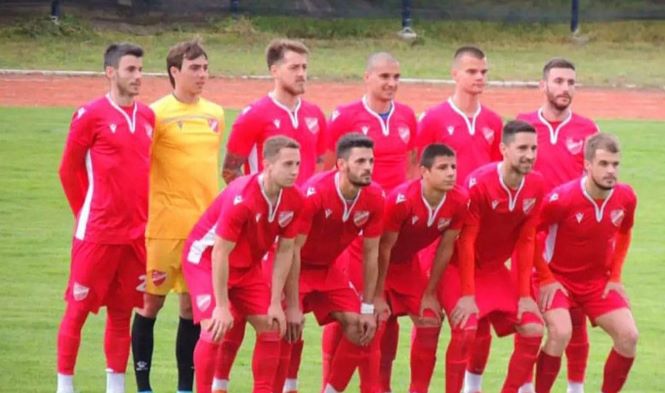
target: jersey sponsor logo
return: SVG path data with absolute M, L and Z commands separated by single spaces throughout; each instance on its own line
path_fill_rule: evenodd
M 453 126 L 447 126 L 447 128 L 446 129 L 449 135 L 453 135 L 454 131 L 455 131 L 455 127 Z
M 523 211 L 525 215 L 527 215 L 532 211 L 534 206 L 535 206 L 536 200 L 535 198 L 527 198 L 523 200 Z
M 483 135 L 487 141 L 487 142 L 491 144 L 493 142 L 494 138 L 494 130 L 488 127 L 484 127 L 482 130 Z
M 153 285 L 158 286 L 162 285 L 165 282 L 168 275 L 166 272 L 159 271 L 157 270 L 152 270 L 150 278 L 153 284 Z
M 419 218 L 417 215 L 413 215 L 415 216 L 412 216 L 411 220 L 411 224 L 414 225 L 418 222 Z
M 278 222 L 279 226 L 283 228 L 287 226 L 292 221 L 294 216 L 294 212 L 292 211 L 284 211 L 279 213 Z
M 146 133 L 146 135 L 150 138 L 152 138 L 153 132 L 154 131 L 152 126 L 148 124 L 145 124 L 144 126 Z
M 558 193 L 554 193 L 550 196 L 549 201 L 549 202 L 553 202 L 558 200 L 559 199 L 559 195 Z
M 308 197 L 315 194 L 316 192 L 316 191 L 315 187 L 310 187 L 307 189 L 306 196 L 307 197 Z
M 404 194 L 400 193 L 399 193 L 396 198 L 396 204 L 402 203 L 406 201 L 406 196 Z
M 258 223 L 260 221 L 261 217 L 261 213 L 257 213 L 255 216 L 255 221 Z
M 219 124 L 218 120 L 214 119 L 209 119 L 208 121 L 209 127 L 212 131 L 216 133 L 219 132 Z
M 114 123 L 110 123 L 112 124 L 109 124 L 109 128 L 113 134 L 115 134 L 117 127 L 118 126 Z
M 200 311 L 205 311 L 210 307 L 212 300 L 212 298 L 210 294 L 206 294 L 202 295 L 198 295 L 196 298 L 196 304 Z
M 573 155 L 577 155 L 577 154 L 581 153 L 583 146 L 583 140 L 576 140 L 572 138 L 567 138 L 566 143 L 566 147 L 569 152 Z
M 334 110 L 331 115 L 331 121 L 334 121 L 339 117 L 340 113 L 338 110 Z
M 82 107 L 78 109 L 77 114 L 77 120 L 81 118 L 86 112 L 86 109 L 83 107 Z
M 353 220 L 355 225 L 358 226 L 362 226 L 368 222 L 369 218 L 369 211 L 359 211 L 354 214 Z
M 477 181 L 475 177 L 473 177 L 469 179 L 468 186 L 469 189 L 475 186 L 477 182 Z
M 361 130 L 364 135 L 367 135 L 369 130 L 369 127 L 367 126 L 363 126 L 362 125 Z
M 72 292 L 74 300 L 79 301 L 85 300 L 84 299 L 88 296 L 90 289 L 90 288 L 83 285 L 77 282 L 75 282 L 73 286 L 73 288 Z
M 498 200 L 494 200 L 491 202 L 491 206 L 493 210 L 495 210 L 499 203 L 499 201 Z
M 410 132 L 409 128 L 405 127 L 399 127 L 398 130 L 399 135 L 402 140 L 407 145 L 410 139 Z
M 314 134 L 318 133 L 319 129 L 319 123 L 318 118 L 305 117 L 305 122 L 310 132 Z
M 274 118 L 273 123 L 275 126 L 275 127 L 279 129 L 281 123 L 279 119 L 275 119 Z
M 581 223 L 582 219 L 583 221 L 584 214 L 582 212 L 578 212 L 575 216 L 576 219 L 578 223 Z
M 233 204 L 234 205 L 238 205 L 236 204 L 242 203 L 243 200 L 242 195 L 237 195 L 234 197 Z
M 332 215 L 332 209 L 325 209 L 324 213 L 325 215 L 326 220 L 328 218 Z
M 623 209 L 617 209 L 610 212 L 610 218 L 613 224 L 617 227 L 619 227 L 624 219 L 625 213 Z
M 437 229 L 440 231 L 442 231 L 449 226 L 451 222 L 451 218 L 440 218 L 437 224 Z

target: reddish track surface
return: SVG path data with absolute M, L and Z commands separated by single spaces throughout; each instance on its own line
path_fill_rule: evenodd
M 29 75 L 1 75 L 0 80 L 0 106 L 77 106 L 103 93 L 106 89 L 106 81 L 101 77 L 72 77 Z M 636 119 L 665 120 L 665 91 L 580 88 L 575 99 L 575 111 L 595 119 Z M 272 81 L 223 78 L 212 78 L 206 88 L 206 97 L 228 108 L 241 108 L 269 91 L 272 86 Z M 483 102 L 504 116 L 511 117 L 520 112 L 533 110 L 541 104 L 542 97 L 538 89 L 528 88 L 491 88 L 484 93 Z M 319 105 L 328 113 L 337 105 L 359 98 L 363 93 L 362 83 L 310 81 L 308 86 L 307 99 Z M 452 90 L 452 86 L 427 84 L 401 84 L 398 96 L 399 100 L 412 106 L 418 113 L 448 97 Z M 153 77 L 144 77 L 141 100 L 149 103 L 170 91 L 167 78 Z

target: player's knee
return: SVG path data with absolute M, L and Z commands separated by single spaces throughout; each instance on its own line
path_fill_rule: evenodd
M 633 355 L 636 351 L 637 344 L 639 337 L 639 332 L 635 326 L 631 326 L 626 328 L 619 332 L 615 341 L 615 346 L 620 353 L 627 355 Z
M 144 304 L 143 308 L 139 312 L 139 314 L 147 318 L 156 318 L 159 312 L 162 308 L 164 304 L 165 298 L 164 296 L 154 295 L 146 293 L 144 297 Z
M 572 336 L 572 326 L 568 323 L 563 323 L 558 321 L 553 323 L 549 323 L 547 326 L 547 331 L 548 341 L 554 344 L 558 347 L 565 348 L 569 342 Z
M 525 337 L 542 337 L 544 333 L 544 328 L 542 324 L 534 323 L 529 323 L 521 325 L 517 328 L 517 333 Z
M 180 301 L 179 313 L 180 317 L 184 319 L 193 319 L 193 309 L 191 303 L 192 302 L 184 302 Z

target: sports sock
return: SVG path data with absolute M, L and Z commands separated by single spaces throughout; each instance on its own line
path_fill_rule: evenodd
M 576 382 L 568 381 L 568 385 L 567 388 L 566 393 L 584 393 L 584 385 L 585 384 Z
M 325 325 L 323 329 L 321 348 L 322 356 L 322 381 L 323 387 L 325 387 L 329 377 L 332 359 L 343 335 L 343 332 L 340 324 L 336 322 Z
M 515 343 L 513 353 L 510 360 L 508 368 L 508 372 L 502 389 L 502 393 L 515 393 L 524 382 L 528 374 L 532 369 L 536 360 L 540 346 L 541 337 L 526 337 L 518 334 Z
M 381 340 L 385 330 L 385 322 L 379 322 L 375 335 L 372 340 L 367 351 L 364 351 L 358 366 L 358 371 L 360 383 L 360 393 L 377 393 L 380 389 L 380 381 L 379 374 L 381 354 Z
M 331 362 L 330 373 L 327 382 L 330 386 L 339 391 L 344 391 L 350 380 L 362 357 L 368 352 L 368 348 L 359 346 L 353 343 L 347 338 L 343 336 L 339 343 Z
M 589 345 L 588 332 L 586 320 L 586 316 L 580 308 L 574 308 L 570 310 L 572 326 L 572 333 L 570 341 L 566 348 L 567 370 L 567 377 L 568 381 L 579 383 L 584 382 L 589 352 Z
M 222 339 L 220 351 L 219 351 L 214 374 L 216 379 L 226 380 L 228 384 L 231 369 L 240 346 L 243 340 L 247 323 L 243 320 L 234 321 L 232 329 L 227 332 Z
M 224 392 L 228 391 L 228 389 L 229 381 L 225 379 L 221 379 L 213 378 L 212 389 L 213 393 L 217 392 L 218 391 L 224 391 Z
M 252 369 L 254 380 L 254 384 L 253 393 L 272 393 L 275 375 L 278 367 L 280 354 L 280 344 L 281 340 L 279 332 L 275 331 L 270 331 L 257 334 L 252 361 Z
M 57 375 L 57 388 L 56 393 L 74 393 L 73 375 L 66 375 L 59 373 Z
M 153 391 L 150 384 L 150 372 L 154 343 L 154 330 L 155 318 L 147 318 L 135 312 L 132 326 L 131 339 L 133 359 L 137 388 L 139 392 Z
M 541 350 L 538 356 L 536 368 L 536 391 L 540 393 L 546 393 L 550 392 L 559 372 L 561 364 L 561 357 L 552 356 Z
M 620 391 L 626 380 L 635 358 L 631 358 L 623 356 L 620 354 L 613 348 L 610 352 L 606 361 L 604 369 L 604 374 L 602 388 L 602 393 L 614 393 Z
M 107 370 L 107 376 L 106 393 L 125 393 L 125 372 L 119 373 Z
M 215 367 L 215 363 L 221 344 L 213 342 L 211 333 L 203 329 L 202 329 L 197 343 L 193 355 L 195 371 L 196 391 L 198 393 L 211 393 L 212 383 Z
M 391 384 L 392 368 L 393 362 L 396 356 L 399 337 L 399 324 L 396 317 L 390 317 L 385 324 L 385 329 L 381 341 L 380 374 L 380 380 L 382 392 L 391 392 Z
M 414 326 L 412 330 L 410 360 L 410 367 L 411 379 L 409 391 L 415 393 L 426 393 L 428 390 L 436 361 L 436 354 L 438 339 L 441 327 L 420 327 Z
M 200 332 L 200 325 L 194 323 L 192 319 L 187 319 L 180 317 L 178 327 L 176 338 L 176 356 L 178 368 L 178 391 L 192 391 L 193 387 L 194 369 L 193 354 Z
M 290 366 L 290 362 L 291 354 L 293 349 L 293 345 L 282 338 L 279 343 L 280 349 L 278 361 L 278 365 L 275 373 L 273 387 L 273 392 L 277 393 L 281 393 L 283 390 L 288 371 Z
M 284 385 L 283 390 L 284 393 L 292 392 L 296 392 L 298 389 L 298 380 L 296 379 L 287 378 L 285 381 Z M 280 392 L 276 392 L 274 393 L 278 393 Z
M 463 393 L 475 393 L 481 391 L 482 381 L 482 374 L 476 374 L 466 370 L 464 376 L 464 384 Z
M 59 374 L 73 376 L 75 365 L 81 339 L 81 330 L 86 320 L 88 313 L 89 312 L 75 305 L 68 304 L 62 319 L 58 333 L 57 346 L 57 370 Z
M 525 382 L 518 390 L 518 393 L 535 393 L 535 387 L 533 382 L 532 381 L 533 376 L 531 375 L 529 378 L 529 382 Z
M 291 344 L 291 351 L 289 364 L 289 368 L 287 374 L 287 379 L 297 380 L 298 376 L 298 372 L 300 367 L 304 342 L 302 338 Z
M 453 328 L 451 334 L 451 338 L 446 351 L 445 374 L 446 393 L 459 393 L 464 385 L 466 364 L 467 365 L 475 334 L 475 329 L 461 329 Z M 468 382 L 474 387 L 476 392 L 480 388 L 481 377 Z
M 122 373 L 124 379 L 124 374 L 126 370 L 131 344 L 130 329 L 131 309 L 124 309 L 111 307 L 107 307 L 107 315 L 105 333 L 104 347 L 106 358 L 106 364 L 108 369 L 115 373 Z
M 482 375 L 486 366 L 489 356 L 492 339 L 490 329 L 490 323 L 488 318 L 483 318 L 478 321 L 476 334 L 471 349 L 469 361 L 467 366 L 467 370 L 474 374 Z M 479 388 L 475 390 L 480 390 L 480 386 Z

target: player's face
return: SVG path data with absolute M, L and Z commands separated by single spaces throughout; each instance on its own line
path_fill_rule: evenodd
M 126 55 L 121 57 L 117 68 L 111 67 L 106 67 L 106 75 L 116 87 L 120 95 L 133 97 L 138 95 L 141 87 L 142 69 L 142 58 L 131 55 Z
M 504 164 L 509 165 L 514 172 L 524 175 L 532 171 L 535 162 L 537 150 L 537 138 L 535 133 L 525 132 L 518 132 L 512 141 L 507 144 L 501 143 L 501 149 L 504 159 Z
M 374 99 L 386 102 L 394 99 L 398 87 L 400 75 L 400 68 L 399 63 L 388 61 L 382 61 L 377 64 L 370 70 L 365 73 L 365 82 L 369 93 Z
M 590 161 L 585 160 L 585 169 L 588 175 L 598 188 L 605 190 L 611 190 L 616 185 L 618 178 L 618 173 L 620 161 L 620 153 L 612 153 L 602 149 L 596 150 L 595 157 Z
M 184 58 L 180 70 L 175 67 L 171 67 L 171 75 L 173 76 L 177 90 L 180 89 L 194 95 L 200 95 L 209 76 L 208 71 L 208 60 L 203 55 L 195 59 L 191 60 Z
M 543 90 L 549 103 L 555 108 L 560 111 L 567 109 L 571 103 L 575 92 L 576 74 L 574 70 L 566 68 L 554 68 L 549 71 L 547 80 L 541 82 L 541 87 Z
M 455 63 L 453 67 L 452 74 L 456 84 L 456 88 L 469 94 L 476 95 L 482 93 L 485 86 L 488 69 L 488 64 L 486 58 L 481 59 L 468 55 L 462 55 Z
M 293 96 L 297 96 L 303 94 L 305 91 L 305 83 L 307 79 L 307 72 L 308 60 L 307 56 L 291 51 L 286 51 L 282 60 L 279 62 L 271 66 L 271 73 L 273 77 L 277 82 L 280 87 Z
M 270 178 L 280 187 L 290 187 L 294 185 L 298 176 L 300 164 L 300 153 L 299 149 L 291 148 L 282 148 L 273 162 L 266 160 L 267 164 L 266 167 L 270 174 Z
M 429 187 L 432 187 L 439 191 L 444 192 L 450 191 L 454 187 L 457 173 L 456 162 L 456 157 L 452 156 L 436 156 L 432 167 L 429 169 L 421 166 L 421 172 L 423 179 Z
M 338 168 L 346 175 L 352 185 L 362 187 L 371 184 L 371 179 L 374 163 L 374 156 L 373 149 L 361 147 L 356 147 L 351 149 L 348 160 L 338 159 Z

